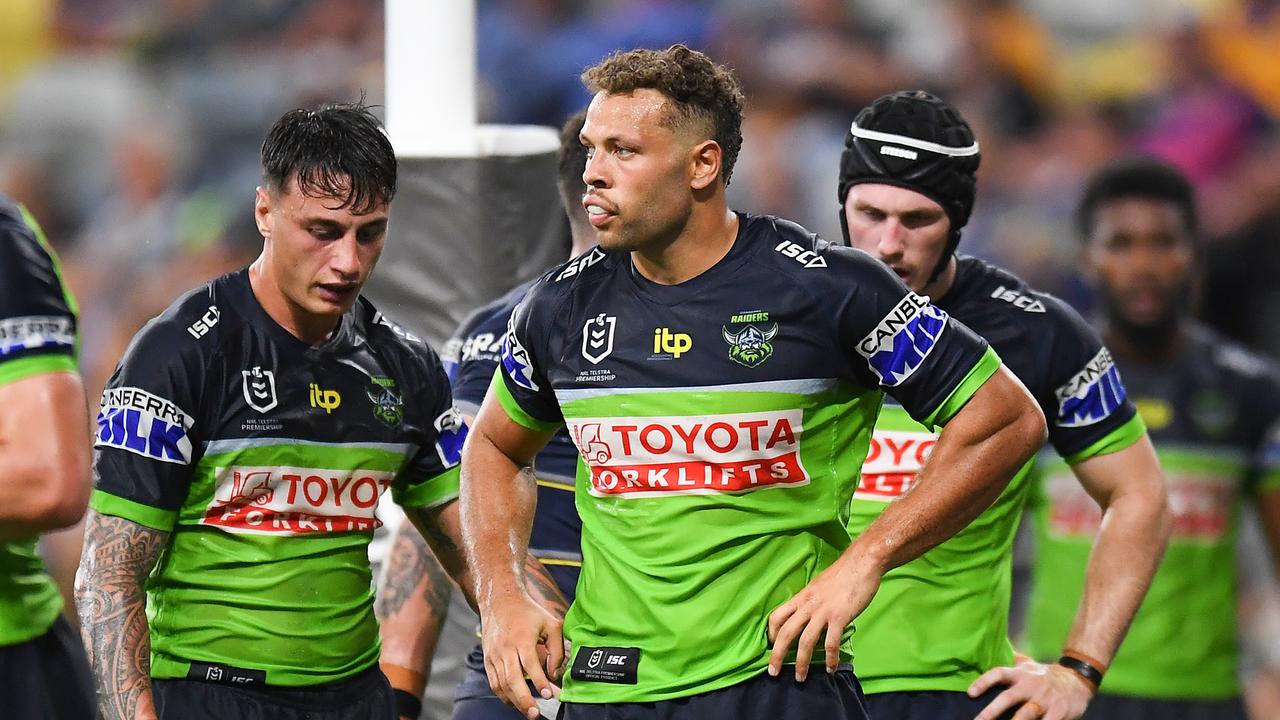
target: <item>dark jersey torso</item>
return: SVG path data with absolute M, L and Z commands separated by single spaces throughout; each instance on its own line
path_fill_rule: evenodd
M 164 557 L 148 581 L 153 677 L 185 677 L 193 662 L 222 664 L 263 674 L 260 680 L 274 685 L 312 685 L 348 678 L 376 663 L 378 649 L 367 547 L 377 522 L 373 508 L 386 489 L 405 507 L 433 507 L 457 497 L 457 461 L 465 432 L 451 402 L 447 379 L 435 354 L 426 345 L 383 318 L 366 300 L 358 300 L 329 339 L 317 346 L 305 345 L 273 321 L 256 301 L 246 270 L 220 277 L 181 298 L 137 334 L 108 384 L 98 418 L 92 507 L 171 534 Z
M 919 558 L 887 573 L 875 598 L 859 618 L 854 644 L 859 676 L 867 693 L 938 691 L 963 692 L 984 671 L 1014 660 L 1008 634 L 1012 545 L 1029 494 L 1031 461 L 1018 471 L 996 502 L 963 530 Z M 1031 392 L 1046 417 L 1050 442 L 1059 455 L 1076 461 L 1126 448 L 1141 436 L 1141 427 L 1111 359 L 1097 335 L 1078 314 L 1056 298 L 1032 289 L 1016 276 L 973 257 L 958 256 L 954 284 L 936 304 L 992 344 L 1006 365 Z M 880 415 L 852 507 L 849 532 L 856 537 L 913 484 L 938 437 L 936 432 L 915 422 L 899 405 L 889 402 Z

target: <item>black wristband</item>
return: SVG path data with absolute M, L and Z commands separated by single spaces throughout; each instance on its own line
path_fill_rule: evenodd
M 1079 675 L 1092 685 L 1095 689 L 1099 688 L 1103 679 L 1103 672 L 1086 662 L 1077 658 L 1064 655 L 1058 659 L 1058 664 L 1071 670 Z
M 398 715 L 416 720 L 420 716 L 422 709 L 422 702 L 420 698 L 405 690 L 396 688 L 393 690 Z

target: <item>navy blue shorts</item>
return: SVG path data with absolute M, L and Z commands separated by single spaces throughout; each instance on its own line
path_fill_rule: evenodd
M 1240 697 L 1224 700 L 1167 700 L 1100 694 L 1092 700 L 1082 720 L 1247 720 L 1247 713 Z
M 528 720 L 525 716 L 513 707 L 503 702 L 493 693 L 486 674 L 468 666 L 462 679 L 456 687 L 451 720 Z M 537 698 L 537 692 L 530 683 L 530 692 Z
M 261 686 L 236 686 L 191 679 L 152 679 L 152 689 L 158 717 L 165 720 L 399 720 L 391 687 L 378 665 L 369 669 L 348 680 L 319 686 L 296 688 Z
M 3 698 L 0 716 L 14 720 L 81 720 L 95 715 L 91 674 L 81 640 L 65 619 L 60 615 L 52 627 L 44 634 L 27 642 L 0 647 L 0 694 Z
M 793 666 L 786 666 L 777 678 L 765 673 L 732 686 L 687 697 L 653 702 L 602 704 L 564 703 L 557 720 L 869 720 L 860 686 L 850 666 L 842 666 L 832 675 L 819 665 L 812 669 L 805 683 L 795 682 Z
M 997 686 L 975 699 L 962 692 L 934 691 L 881 693 L 870 695 L 866 698 L 868 710 L 873 720 L 972 720 L 1004 690 L 1006 686 Z M 1016 706 L 1013 710 L 1002 715 L 1000 720 L 1011 719 L 1016 711 Z

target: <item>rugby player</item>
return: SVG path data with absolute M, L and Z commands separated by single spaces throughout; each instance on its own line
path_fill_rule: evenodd
M 1242 503 L 1250 500 L 1258 505 L 1274 559 L 1280 557 L 1280 374 L 1274 364 L 1191 319 L 1195 261 L 1201 253 L 1194 193 L 1188 180 L 1171 166 L 1150 158 L 1130 158 L 1109 165 L 1089 180 L 1078 208 L 1078 227 L 1084 246 L 1084 266 L 1098 297 L 1099 326 L 1148 429 L 1166 474 L 1173 517 L 1169 548 L 1125 641 L 1107 669 L 1105 683 L 1084 717 L 1094 720 L 1243 720 L 1246 716 L 1238 674 L 1236 547 Z M 1045 469 L 1034 516 L 1037 548 L 1028 621 L 1029 650 L 1035 657 L 1048 657 L 1072 628 L 1070 610 L 1092 582 L 1095 539 L 1110 531 L 1080 490 L 1064 480 L 1063 468 L 1053 463 Z M 1124 562 L 1132 561 L 1132 548 L 1126 548 Z M 1241 312 L 1262 313 L 1262 309 L 1242 308 Z
M 92 685 L 83 648 L 73 628 L 62 615 L 63 599 L 36 551 L 37 539 L 42 532 L 74 525 L 84 513 L 90 492 L 88 411 L 77 362 L 78 334 L 76 302 L 63 282 L 58 260 L 26 208 L 0 196 L 0 691 L 3 695 L 3 716 L 23 720 L 78 720 L 92 716 Z
M 1021 467 L 996 502 L 963 531 L 915 560 L 889 572 L 860 621 L 853 639 L 858 669 L 873 717 L 931 720 L 1077 718 L 1083 713 L 1145 592 L 1164 547 L 1169 523 L 1159 464 L 1106 348 L 1085 321 L 1061 300 L 1034 289 L 1009 272 L 978 259 L 954 254 L 974 203 L 980 148 L 969 125 L 951 105 L 923 91 L 904 91 L 880 97 L 857 116 L 846 139 L 837 191 L 849 244 L 881 259 L 912 289 L 986 339 L 1031 392 L 1047 418 L 1049 442 L 1068 465 L 1081 494 L 1100 506 L 1106 522 L 1089 559 L 1089 581 L 1070 628 L 1048 664 L 1015 662 L 1008 631 L 1013 540 L 1031 489 L 1031 461 Z M 913 420 L 902 406 L 890 401 L 881 413 L 852 506 L 849 529 L 856 538 L 912 487 L 937 435 Z
M 470 586 L 462 560 L 449 538 L 457 535 L 457 464 L 465 429 L 452 405 L 447 377 L 436 355 L 422 341 L 391 322 L 359 295 L 383 248 L 398 170 L 393 149 L 376 118 L 358 103 L 289 111 L 270 129 L 262 148 L 263 185 L 256 190 L 254 212 L 264 251 L 251 265 L 192 290 L 145 326 L 131 342 L 103 394 L 93 463 L 94 487 L 77 587 L 77 604 L 97 687 L 99 711 L 106 719 L 264 717 L 321 720 L 393 718 L 393 692 L 378 667 L 379 645 L 367 548 L 377 521 L 374 506 L 387 489 L 431 542 L 448 571 Z
M 383 644 L 381 665 L 398 693 L 402 717 L 415 720 L 421 712 L 415 701 L 421 694 L 434 654 L 453 652 L 466 657 L 466 673 L 455 689 L 452 720 L 481 720 L 523 716 L 493 693 L 485 673 L 482 648 L 473 642 L 465 647 L 444 647 L 436 643 L 446 610 L 450 615 L 465 611 L 457 603 L 447 606 L 451 585 L 419 534 L 410 526 L 401 526 L 379 588 L 380 627 Z M 536 457 L 537 506 L 529 544 L 531 592 L 562 617 L 573 598 L 581 564 L 579 541 L 582 528 L 573 502 L 577 453 L 568 434 L 560 431 Z M 501 347 L 511 313 L 533 283 L 528 281 L 467 317 L 441 353 L 450 378 L 455 403 L 468 426 L 472 423 L 501 359 Z M 585 120 L 585 110 L 570 117 L 561 128 L 557 185 L 568 218 L 571 237 L 570 257 L 580 256 L 595 244 L 595 235 L 581 203 L 586 152 L 578 139 Z M 554 700 L 542 700 L 543 715 L 554 718 Z
M 560 691 L 546 676 L 564 660 L 560 621 L 526 594 L 521 576 L 534 509 L 534 485 L 522 471 L 554 433 L 566 424 L 582 458 L 575 493 L 582 524 L 583 565 L 577 595 L 563 623 L 570 648 L 561 718 L 865 718 L 861 694 L 841 644 L 849 625 L 875 593 L 882 574 L 943 540 L 987 507 L 1044 438 L 1044 418 L 1029 395 L 983 340 L 909 289 L 866 253 L 832 246 L 787 220 L 730 211 L 724 195 L 740 145 L 743 96 L 731 72 L 680 44 L 666 50 L 617 53 L 583 73 L 593 97 L 580 138 L 588 153 L 583 200 L 600 245 L 542 276 L 512 316 L 500 370 L 479 412 L 465 451 L 462 511 L 467 554 L 478 582 L 486 671 L 495 691 L 531 718 L 538 717 L 525 674 L 544 698 Z M 843 523 L 876 415 L 887 390 L 921 421 L 945 429 L 918 486 L 851 545 Z M 809 673 L 816 647 L 827 672 Z

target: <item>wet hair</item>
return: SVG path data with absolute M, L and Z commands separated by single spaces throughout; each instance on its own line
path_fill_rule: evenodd
M 720 145 L 723 153 L 721 174 L 727 186 L 742 143 L 741 129 L 745 97 L 738 81 L 728 68 L 714 63 L 709 57 L 682 44 L 675 44 L 665 50 L 640 49 L 615 53 L 585 71 L 580 78 L 589 91 L 611 94 L 626 94 L 642 89 L 654 89 L 671 100 L 671 110 L 664 119 L 664 125 L 674 129 L 695 124 L 704 127 L 710 138 Z
M 1077 229 L 1082 240 L 1087 241 L 1092 231 L 1098 208 L 1107 203 L 1123 199 L 1134 198 L 1167 202 L 1178 208 L 1189 236 L 1194 242 L 1198 228 L 1198 217 L 1194 189 L 1185 175 L 1171 165 L 1151 157 L 1140 156 L 1122 159 L 1104 167 L 1089 179 L 1076 212 Z
M 361 101 L 353 104 L 328 104 L 308 109 L 294 109 L 284 114 L 268 132 L 261 149 L 261 164 L 266 181 L 273 192 L 284 192 L 291 178 L 296 178 L 299 191 L 311 197 L 342 199 L 342 206 L 357 214 L 368 213 L 381 203 L 390 203 L 396 192 L 397 164 L 393 148 L 379 121 Z
M 580 140 L 581 131 L 585 123 L 586 112 L 584 108 L 568 118 L 562 127 L 560 133 L 560 143 L 557 155 L 558 161 L 558 186 L 562 195 L 568 198 L 579 197 L 585 189 L 583 177 L 587 160 L 587 150 Z

